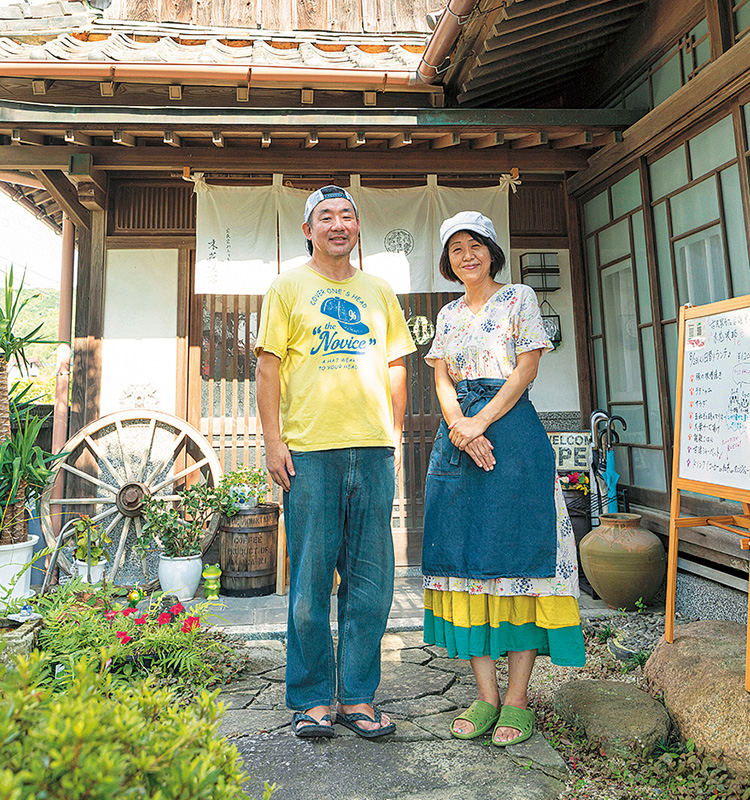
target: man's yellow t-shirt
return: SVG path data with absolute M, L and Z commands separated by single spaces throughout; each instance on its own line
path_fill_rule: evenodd
M 351 278 L 341 281 L 330 280 L 306 265 L 281 274 L 273 283 L 264 300 L 255 351 L 265 350 L 280 357 L 282 438 L 291 451 L 310 451 L 351 447 L 393 446 L 393 424 L 388 363 L 414 351 L 415 347 L 397 299 L 390 285 L 380 278 L 358 271 Z

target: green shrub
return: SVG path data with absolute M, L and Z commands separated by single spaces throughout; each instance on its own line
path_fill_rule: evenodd
M 55 688 L 64 690 L 72 678 L 74 665 L 84 657 L 96 670 L 104 667 L 103 654 L 106 648 L 106 666 L 116 684 L 150 676 L 159 684 L 175 686 L 182 696 L 190 696 L 195 690 L 226 681 L 245 664 L 224 639 L 222 632 L 207 630 L 201 623 L 201 616 L 210 604 L 198 604 L 188 613 L 180 603 L 167 607 L 158 599 L 153 599 L 148 609 L 126 608 L 117 603 L 109 590 L 74 581 L 55 592 L 32 601 L 45 620 L 39 635 L 39 647 L 48 657 L 49 679 Z
M 85 660 L 77 664 L 67 693 L 55 693 L 44 684 L 45 657 L 34 653 L 30 659 L 18 659 L 16 668 L 0 669 L 0 797 L 16 800 L 121 800 L 136 798 L 144 800 L 247 800 L 241 786 L 247 778 L 238 763 L 237 748 L 215 735 L 221 709 L 214 694 L 203 693 L 188 707 L 174 703 L 170 691 L 155 688 L 148 680 L 134 688 L 116 688 L 107 672 L 97 672 Z

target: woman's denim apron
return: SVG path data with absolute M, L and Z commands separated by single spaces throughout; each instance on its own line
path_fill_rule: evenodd
M 494 446 L 495 468 L 488 472 L 477 466 L 467 453 L 459 451 L 450 441 L 448 427 L 443 419 L 436 435 L 430 459 L 426 483 L 422 570 L 425 575 L 473 578 L 525 577 L 537 578 L 554 576 L 556 563 L 555 461 L 553 449 L 528 395 L 526 391 L 511 410 L 489 426 L 484 435 Z M 473 416 L 487 404 L 506 381 L 501 379 L 476 379 L 460 381 L 455 388 L 464 416 Z

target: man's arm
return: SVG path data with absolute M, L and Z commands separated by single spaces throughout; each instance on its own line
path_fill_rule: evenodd
M 273 480 L 287 491 L 291 488 L 289 476 L 295 475 L 291 454 L 281 438 L 279 419 L 281 390 L 279 370 L 281 361 L 279 357 L 262 349 L 258 355 L 255 374 L 257 399 L 265 446 L 266 466 Z
M 407 373 L 404 357 L 389 362 L 390 389 L 393 414 L 393 439 L 395 451 L 395 471 L 397 475 L 401 465 L 403 424 L 407 401 Z

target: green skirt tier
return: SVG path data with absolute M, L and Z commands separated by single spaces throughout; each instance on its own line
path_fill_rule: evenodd
M 449 656 L 463 659 L 488 655 L 496 660 L 510 652 L 536 650 L 538 655 L 549 655 L 553 663 L 561 666 L 582 667 L 585 663 L 585 650 L 577 599 L 573 597 L 546 596 L 542 597 L 517 596 L 471 595 L 467 592 L 440 591 L 425 589 L 424 642 L 446 648 Z

